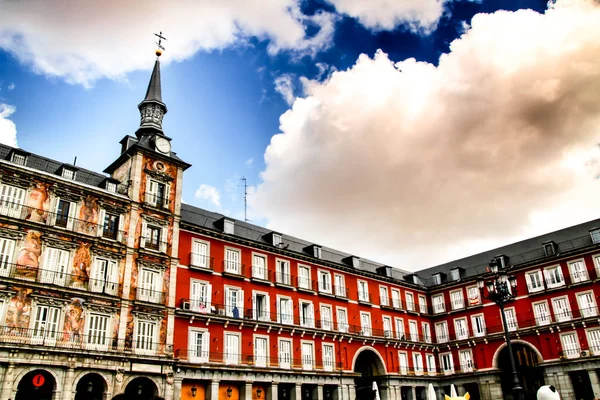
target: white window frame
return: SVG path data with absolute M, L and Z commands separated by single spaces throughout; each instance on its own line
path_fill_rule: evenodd
M 406 333 L 404 323 L 404 319 L 395 317 L 394 320 L 394 327 L 396 334 L 397 339 L 402 340 L 406 340 Z M 398 329 L 398 327 L 400 327 L 403 329 Z
M 254 366 L 257 367 L 265 368 L 270 365 L 269 358 L 269 348 L 270 350 L 269 341 L 269 335 L 255 334 L 253 336 L 253 354 Z M 264 354 L 257 354 L 258 347 L 257 344 L 257 339 L 265 342 Z
M 46 283 L 66 287 L 67 283 L 68 272 L 70 269 L 72 255 L 70 251 L 55 247 L 46 246 L 43 250 L 43 260 L 39 278 L 41 283 Z M 53 253 L 55 253 L 55 259 L 52 258 Z
M 146 267 L 144 266 L 140 266 L 139 269 L 137 287 L 137 299 L 143 301 L 154 303 L 159 303 L 161 298 L 162 291 L 163 277 L 163 271 L 153 268 Z M 154 280 L 151 282 L 149 287 L 146 287 L 145 283 L 143 278 L 144 274 L 150 274 L 154 275 Z
M 572 283 L 579 283 L 584 282 L 589 280 L 588 272 L 587 270 L 587 266 L 584 259 L 583 258 L 575 260 L 568 261 L 568 268 Z M 579 271 L 574 267 L 579 266 L 583 268 Z
M 210 282 L 196 279 L 190 279 L 190 294 L 189 298 L 190 302 L 190 307 L 191 311 L 203 313 L 209 313 L 212 307 L 211 301 L 212 293 L 212 286 Z M 193 287 L 196 285 L 201 287 L 204 286 L 206 294 L 205 297 L 195 295 Z M 200 292 L 202 290 L 199 288 Z
M 393 288 L 391 290 L 392 307 L 396 309 L 400 309 L 402 308 L 402 304 L 401 293 L 399 289 Z M 394 296 L 396 295 L 397 297 Z
M 330 271 L 319 269 L 318 272 L 318 282 L 319 292 L 321 293 L 332 294 L 333 292 L 332 285 L 333 287 L 332 280 L 332 275 Z M 327 278 L 323 281 L 322 282 L 322 278 Z
M 134 334 L 135 345 L 134 346 L 136 354 L 143 354 L 147 355 L 156 354 L 158 347 L 158 342 L 157 338 L 159 329 L 160 329 L 159 322 L 151 320 L 135 317 Z M 144 335 L 143 340 L 140 340 L 140 325 L 145 323 L 148 327 L 153 325 L 153 330 L 152 335 Z
M 424 371 L 423 355 L 419 352 L 412 351 L 413 361 L 413 366 L 415 375 L 423 375 Z
M 298 287 L 303 289 L 312 290 L 311 280 L 311 267 L 307 265 L 303 264 L 298 264 L 297 268 L 298 272 Z M 302 276 L 304 274 L 300 272 L 302 271 L 306 271 L 307 275 L 306 277 Z
M 444 295 L 440 293 L 432 296 L 433 312 L 434 314 L 438 314 L 446 312 L 445 308 Z
M 450 270 L 451 278 L 452 281 L 456 281 L 460 280 L 460 269 L 456 268 L 454 268 Z
M 299 299 L 299 303 L 298 307 L 300 316 L 300 326 L 308 328 L 315 328 L 315 313 L 314 306 L 313 302 L 309 300 Z M 304 316 L 304 305 L 308 305 L 308 316 Z
M 552 308 L 556 322 L 564 322 L 572 320 L 572 313 L 568 296 L 564 295 L 565 296 L 561 296 L 555 297 L 551 299 L 552 304 Z M 564 304 L 564 309 L 559 309 L 558 306 L 560 304 Z
M 10 276 L 13 269 L 14 257 L 15 257 L 16 241 L 12 239 L 8 238 L 0 237 L 0 277 L 6 277 Z
M 322 342 L 322 361 L 323 369 L 326 371 L 333 371 L 335 366 L 335 347 L 334 343 L 330 343 Z M 330 359 L 327 359 L 326 356 L 327 350 L 326 352 L 326 347 L 331 349 L 331 355 Z
M 347 297 L 345 281 L 345 276 L 341 274 L 334 274 L 335 295 L 341 297 Z M 342 284 L 337 284 L 340 283 Z
M 191 265 L 194 266 L 204 268 L 208 268 L 210 267 L 209 263 L 210 259 L 210 242 L 193 237 L 191 247 Z M 196 244 L 203 246 L 205 246 L 206 254 L 203 254 L 194 252 L 194 248 Z
M 541 269 L 537 269 L 539 270 L 529 271 L 525 273 L 526 280 L 528 291 L 529 293 L 533 293 L 540 292 L 545 290 L 544 277 Z M 532 278 L 536 276 L 536 279 Z
M 54 344 L 56 340 L 60 338 L 62 332 L 59 332 L 59 327 L 63 327 L 63 309 L 60 307 L 43 304 L 36 304 L 31 315 L 30 327 L 32 326 L 31 334 L 32 336 L 32 344 L 42 344 L 50 345 Z
M 600 328 L 596 327 L 592 328 L 585 329 L 588 346 L 589 349 L 593 355 L 600 355 Z
M 363 280 L 357 280 L 358 294 L 358 301 L 367 302 L 369 302 L 369 286 L 367 281 Z M 365 290 L 360 290 L 362 289 L 367 289 Z
M 414 293 L 405 291 L 405 298 L 406 306 L 406 310 L 411 311 L 415 311 Z
M 23 188 L 16 186 L 3 183 L 0 183 L 0 214 L 3 215 L 15 218 L 20 218 L 23 213 L 23 206 L 25 203 L 25 199 L 27 196 L 27 191 Z
M 334 323 L 333 309 L 331 305 L 329 304 L 325 304 L 321 303 L 320 305 L 321 329 L 330 331 L 333 330 L 333 321 Z M 329 312 L 329 321 L 325 321 L 323 310 L 328 308 Z
M 565 281 L 561 265 L 553 265 L 548 267 L 544 268 L 544 276 L 548 289 L 552 288 L 561 287 L 565 285 Z M 554 278 L 558 277 L 549 271 L 559 271 L 560 281 L 555 282 L 551 282 Z
M 515 331 L 519 329 L 518 326 L 518 320 L 517 315 L 515 309 L 515 307 L 507 307 L 506 309 L 505 307 L 505 312 L 507 323 L 508 331 Z M 502 318 L 502 315 L 499 316 Z M 501 314 L 501 309 L 500 312 Z
M 470 316 L 471 320 L 472 330 L 474 336 L 477 337 L 482 337 L 486 335 L 486 329 L 485 318 L 483 313 L 479 313 L 481 314 L 475 314 Z M 480 319 L 481 323 L 481 333 L 477 327 L 476 319 L 477 320 Z
M 467 296 L 468 306 L 476 306 L 481 304 L 481 295 L 478 287 L 476 285 L 474 286 L 470 286 L 466 287 L 466 292 Z M 473 293 L 477 294 L 474 296 L 471 294 Z
M 419 312 L 423 314 L 427 314 L 427 300 L 426 296 L 422 295 L 418 295 L 419 308 Z
M 418 324 L 416 320 L 409 320 L 408 319 L 410 340 L 414 342 L 418 342 L 419 341 Z
M 293 306 L 293 301 L 291 297 L 287 296 L 277 295 L 277 301 L 276 305 L 277 311 L 277 322 L 281 324 L 287 325 L 291 325 L 294 323 Z M 288 310 L 282 310 L 281 303 L 282 299 L 286 301 L 288 305 Z
M 268 278 L 267 274 L 268 270 L 268 258 L 266 254 L 261 253 L 252 251 L 252 277 L 258 279 L 267 280 Z M 256 264 L 256 259 L 262 259 L 265 263 L 261 266 Z
M 242 253 L 241 249 L 233 247 L 228 246 L 224 246 L 224 263 L 223 270 L 224 272 L 238 275 L 242 275 Z M 234 255 L 232 254 L 237 254 L 237 261 L 234 257 L 230 259 L 229 255 Z
M 225 234 L 228 234 L 233 235 L 235 230 L 235 225 L 234 221 L 226 219 L 224 221 L 224 226 L 223 230 Z
M 205 363 L 209 361 L 210 347 L 210 331 L 206 328 L 202 328 L 190 327 L 188 333 L 188 357 L 190 362 L 195 363 Z M 198 350 L 194 341 L 196 335 L 202 335 L 201 343 L 201 347 L 198 352 Z
M 598 310 L 595 298 L 595 294 L 593 290 L 588 290 L 590 291 L 580 292 L 576 293 L 577 302 L 580 312 L 581 317 L 586 318 L 590 317 L 594 317 L 598 315 Z M 590 297 L 592 301 L 588 304 L 582 304 L 581 298 L 584 296 Z
M 405 351 L 398 351 L 398 357 L 399 373 L 402 375 L 408 375 L 409 364 L 408 361 L 408 353 Z M 402 362 L 403 357 L 401 356 L 404 356 L 405 363 Z
M 426 363 L 428 375 L 430 375 L 435 376 L 437 372 L 436 368 L 435 355 L 430 353 L 426 353 L 425 356 Z
M 224 349 L 223 358 L 223 362 L 228 365 L 239 365 L 241 360 L 241 355 L 242 337 L 241 333 L 237 332 L 229 331 L 223 331 L 223 343 Z M 237 337 L 238 344 L 236 353 L 231 353 L 228 351 L 230 346 L 228 346 L 228 336 Z
M 455 371 L 454 366 L 454 362 L 452 352 L 439 353 L 440 369 L 444 374 L 445 375 L 449 375 L 454 374 Z M 444 360 L 445 357 L 448 357 L 449 363 L 448 363 L 450 367 L 449 369 L 445 369 L 445 365 Z
M 105 293 L 113 295 L 117 295 L 119 285 L 118 281 L 119 269 L 119 261 L 103 257 L 94 257 L 93 262 L 92 270 L 90 274 L 90 282 L 89 287 L 92 292 L 101 293 Z
M 393 336 L 393 332 L 392 319 L 390 316 L 384 315 L 383 317 L 382 315 L 382 320 L 384 336 L 386 338 L 392 338 Z
M 456 310 L 460 310 L 465 308 L 464 294 L 462 288 L 461 289 L 450 291 L 451 306 L 453 311 Z M 454 298 L 456 294 L 460 295 L 460 298 Z
M 167 248 L 166 238 L 167 236 L 167 227 L 163 225 L 142 219 L 142 233 L 140 239 L 140 247 L 152 251 L 157 251 L 161 253 L 165 253 Z M 153 240 L 150 234 L 150 228 L 159 231 L 158 243 L 158 247 L 155 249 L 148 246 L 148 242 Z
M 536 322 L 536 326 L 543 326 L 548 325 L 552 323 L 551 313 L 549 305 L 547 300 L 542 300 L 544 301 L 540 301 L 532 303 L 532 308 L 534 316 Z
M 291 264 L 289 260 L 282 259 L 280 258 L 276 258 L 276 272 L 275 270 L 276 276 L 276 283 L 285 285 L 290 286 L 292 285 L 291 278 Z M 284 266 L 282 271 L 280 270 L 280 266 Z
M 560 333 L 560 338 L 561 346 L 564 356 L 562 357 L 571 359 L 580 357 L 581 350 L 581 346 L 579 342 L 577 331 L 566 332 Z M 571 344 L 566 343 L 566 337 L 571 337 L 573 340 Z
M 303 370 L 313 370 L 315 367 L 315 347 L 313 341 L 301 340 L 301 352 L 302 366 Z M 310 346 L 311 354 L 306 354 L 305 352 L 306 346 Z
M 293 355 L 293 343 L 292 339 L 282 338 L 278 338 L 278 363 L 280 368 L 285 369 L 290 369 L 292 365 Z M 280 350 L 286 348 L 282 344 L 282 342 L 286 342 L 289 346 L 289 353 L 286 358 L 286 355 L 281 353 Z
M 456 339 L 459 340 L 465 340 L 469 338 L 469 331 L 467 317 L 460 317 L 462 318 L 458 318 L 454 319 L 454 324 Z M 463 328 L 462 330 L 460 326 L 459 325 L 463 324 Z
M 379 287 L 379 291 L 380 305 L 383 306 L 389 306 L 389 294 L 388 287 L 380 285 Z
M 372 326 L 371 313 L 369 312 L 360 311 L 360 319 L 361 335 L 364 336 L 372 336 Z M 368 324 L 366 324 L 365 316 L 368 320 Z
M 269 322 L 271 320 L 270 305 L 270 296 L 269 292 L 257 290 L 252 290 L 252 316 L 254 320 L 259 321 L 265 321 Z M 257 295 L 263 296 L 265 299 L 265 308 L 263 311 L 264 315 L 260 315 L 258 307 Z
M 593 257 L 594 261 L 594 265 L 596 270 L 596 275 L 597 277 L 600 276 L 600 254 L 595 254 Z
M 234 311 L 237 308 L 238 315 L 237 318 L 244 318 L 245 305 L 244 298 L 244 290 L 240 287 L 229 285 L 224 285 L 225 302 L 225 315 L 229 317 L 236 318 Z M 236 304 L 231 304 L 230 293 L 233 291 L 237 292 L 236 299 Z
M 458 354 L 460 363 L 461 371 L 464 373 L 473 372 L 474 370 L 474 364 L 473 357 L 471 349 L 467 349 L 465 350 L 459 350 Z
M 447 343 L 449 340 L 449 334 L 448 325 L 447 321 L 442 321 L 435 323 L 435 325 L 436 339 L 437 343 Z M 445 327 L 442 330 L 441 327 Z
M 423 341 L 426 343 L 432 343 L 431 328 L 431 324 L 428 322 L 421 322 L 421 328 L 423 337 Z
M 146 194 L 149 195 L 149 199 L 145 199 L 146 203 L 154 207 L 161 208 L 167 208 L 169 204 L 170 184 L 153 179 L 148 178 L 147 185 L 147 190 Z M 158 186 L 160 185 L 164 186 L 164 191 L 163 195 L 162 204 L 159 204 L 158 191 Z M 152 190 L 153 183 L 156 190 Z

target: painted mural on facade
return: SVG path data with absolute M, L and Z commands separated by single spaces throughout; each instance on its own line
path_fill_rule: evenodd
M 113 172 L 112 177 L 117 180 L 122 184 L 118 186 L 118 192 L 122 194 L 127 194 L 126 192 L 130 186 L 126 184 L 129 181 L 130 177 L 131 159 L 128 159 Z
M 84 320 L 84 313 L 83 306 L 84 300 L 80 298 L 72 298 L 71 303 L 67 306 L 65 311 L 64 334 L 64 341 L 79 341 L 83 338 Z
M 50 199 L 49 190 L 50 184 L 46 183 L 36 182 L 30 191 L 27 200 L 27 212 L 24 219 L 36 222 L 47 223 L 50 205 Z
M 97 233 L 99 221 L 99 211 L 100 211 L 97 198 L 89 195 L 85 197 L 81 205 L 78 224 L 79 225 L 78 230 L 79 232 L 90 235 L 96 235 Z
M 77 288 L 85 288 L 89 280 L 89 274 L 91 266 L 92 260 L 90 252 L 91 243 L 85 243 L 81 242 L 75 254 L 72 266 L 71 277 L 71 286 Z
M 17 266 L 15 272 L 16 277 L 26 279 L 36 279 L 38 272 L 42 246 L 41 239 L 42 233 L 40 232 L 31 230 L 26 235 L 22 245 L 18 253 L 16 262 Z
M 25 289 L 15 288 L 16 292 L 15 296 L 11 298 L 7 308 L 6 317 L 6 325 L 10 331 L 14 330 L 27 329 L 29 326 L 31 310 L 31 300 L 29 296 L 33 289 Z
M 144 168 L 141 179 L 140 192 L 143 197 L 146 192 L 147 179 L 149 175 L 159 179 L 161 181 L 170 183 L 170 190 L 168 194 L 168 199 L 175 199 L 176 191 L 176 184 L 177 168 L 172 165 L 163 163 L 163 162 L 150 157 L 144 156 L 143 162 Z M 174 202 L 170 200 L 168 208 L 170 211 L 174 211 Z

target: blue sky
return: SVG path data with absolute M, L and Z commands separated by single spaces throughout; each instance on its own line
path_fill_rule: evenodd
M 459 171 L 422 187 L 408 176 L 440 176 L 427 168 L 445 151 L 469 156 L 470 147 L 452 148 L 450 130 L 479 132 L 479 136 L 462 137 L 469 146 L 485 139 L 481 132 L 501 131 L 502 124 L 490 116 L 478 120 L 477 104 L 492 94 L 494 81 L 497 88 L 510 87 L 537 69 L 527 63 L 536 48 L 535 64 L 553 66 L 554 59 L 543 43 L 554 38 L 559 55 L 564 44 L 575 39 L 581 51 L 574 62 L 556 65 L 556 75 L 543 76 L 543 96 L 571 83 L 568 78 L 575 62 L 591 62 L 598 50 L 572 26 L 582 26 L 599 7 L 590 1 L 559 0 L 551 17 L 547 12 L 548 3 L 540 0 L 447 1 L 443 3 L 408 0 L 396 9 L 369 9 L 355 9 L 347 0 L 279 0 L 246 8 L 231 0 L 231 9 L 215 11 L 206 3 L 182 11 L 192 22 L 168 20 L 171 10 L 160 2 L 161 18 L 141 14 L 139 24 L 120 28 L 121 19 L 135 14 L 112 2 L 107 7 L 115 12 L 96 17 L 97 9 L 51 10 L 43 2 L 17 5 L 0 0 L 0 59 L 0 128 L 9 131 L 16 126 L 18 147 L 69 163 L 77 155 L 77 165 L 101 172 L 119 153 L 118 141 L 125 135 L 134 133 L 140 120 L 136 106 L 143 97 L 153 61 L 153 33 L 161 30 L 168 39 L 162 62 L 163 98 L 169 109 L 164 121 L 165 133 L 173 138 L 173 150 L 194 166 L 185 174 L 184 201 L 242 219 L 244 213 L 240 177 L 247 177 L 252 197 L 250 216 L 254 222 L 408 269 L 437 262 L 597 216 L 591 206 L 550 224 L 543 222 L 548 215 L 564 215 L 563 201 L 575 187 L 558 172 L 551 202 L 532 196 L 538 186 L 549 166 L 575 160 L 570 150 L 584 151 L 591 158 L 598 117 L 595 108 L 576 126 L 587 133 L 568 141 L 563 132 L 539 133 L 540 141 L 518 149 L 496 136 L 478 154 L 497 161 L 495 168 L 475 167 L 481 190 L 464 191 L 473 186 L 464 175 L 476 157 L 442 158 Z M 428 86 L 439 78 L 445 82 L 463 82 L 468 103 L 452 116 L 474 106 L 474 111 L 450 123 L 424 127 L 429 118 L 422 110 L 417 113 L 420 122 L 404 133 L 405 123 L 414 114 L 401 114 L 424 99 L 411 93 L 421 93 L 437 112 L 447 112 L 458 100 L 441 96 L 452 89 Z M 557 142 L 543 162 L 525 165 L 516 160 L 506 172 L 493 148 L 509 150 L 515 160 L 530 159 L 533 145 Z M 530 115 L 515 117 L 513 109 L 503 116 L 526 122 L 508 130 L 521 139 L 544 130 Z M 569 112 L 561 101 L 543 99 L 520 108 L 548 113 Z M 422 258 L 422 253 L 441 224 L 452 226 L 441 233 L 445 247 L 434 256 Z M 437 151 L 413 165 L 409 156 L 419 152 L 422 145 Z M 502 190 L 515 195 L 489 201 L 500 175 Z M 530 94 L 513 92 L 501 104 L 517 104 Z M 390 81 L 403 77 L 390 91 L 376 79 L 389 73 Z M 426 216 L 409 222 L 411 214 L 428 214 L 419 208 L 423 204 L 433 210 L 431 221 Z M 544 30 L 555 29 L 565 25 L 564 37 L 548 38 Z M 537 172 L 533 177 L 510 175 L 525 168 Z M 450 187 L 454 203 L 431 200 L 445 198 Z M 448 55 L 445 69 L 437 64 L 442 54 Z M 354 111 L 349 99 L 364 101 L 372 95 Z M 361 79 L 373 79 L 373 84 L 352 86 Z M 482 227 L 491 223 L 499 228 L 493 234 Z M 419 63 L 406 62 L 395 69 L 392 64 L 413 58 Z M 423 136 L 423 143 L 412 142 L 410 134 Z M 397 109 L 387 107 L 396 100 L 405 106 Z M 522 31 L 529 26 L 538 26 L 539 33 Z M 508 214 L 520 222 L 503 224 Z M 599 77 L 590 72 L 589 81 L 597 85 Z M 440 136 L 426 137 L 437 129 Z M 400 244 L 413 243 L 410 251 Z M 374 239 L 365 244 L 364 234 Z M 453 67 L 460 68 L 460 80 Z M 514 63 L 503 63 L 510 56 Z

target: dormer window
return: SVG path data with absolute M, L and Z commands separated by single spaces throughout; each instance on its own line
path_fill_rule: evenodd
M 224 221 L 224 233 L 229 234 L 234 234 L 234 221 L 226 219 Z
M 66 179 L 73 180 L 74 180 L 76 175 L 76 171 L 75 170 L 64 167 L 63 167 L 61 172 L 61 176 Z
M 280 234 L 273 232 L 272 235 L 272 242 L 273 246 L 278 246 L 282 244 L 282 238 Z
M 112 193 L 116 193 L 116 191 L 117 185 L 113 182 L 106 182 L 106 184 L 105 186 L 107 191 L 111 192 Z
M 13 153 L 12 158 L 12 162 L 19 165 L 25 166 L 26 162 L 26 156 L 22 154 L 17 153 Z
M 600 243 L 600 228 L 595 228 L 590 230 L 590 235 L 593 243 L 596 244 Z
M 436 285 L 440 285 L 442 282 L 442 277 L 440 273 L 436 273 L 438 274 L 433 274 L 433 284 Z
M 353 256 L 351 258 L 353 268 L 360 268 L 360 258 Z
M 313 244 L 314 245 L 307 246 L 304 250 L 309 254 L 316 258 L 321 259 L 322 257 L 322 250 L 320 246 Z
M 543 245 L 545 256 L 547 256 L 547 257 L 556 255 L 556 243 L 552 241 L 548 241 L 550 242 L 545 242 Z
M 460 280 L 461 276 L 460 268 L 455 268 L 451 270 L 451 279 L 454 281 Z
M 322 258 L 322 251 L 321 247 L 318 246 L 314 246 L 314 257 L 320 259 Z
M 494 261 L 497 263 L 498 269 L 503 269 L 507 267 L 508 263 L 508 257 L 504 255 L 498 255 L 494 257 Z

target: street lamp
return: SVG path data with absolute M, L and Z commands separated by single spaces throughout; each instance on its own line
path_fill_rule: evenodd
M 499 260 L 492 260 L 490 263 L 490 271 L 494 275 L 487 281 L 480 279 L 476 280 L 482 297 L 490 300 L 497 304 L 501 311 L 504 332 L 509 353 L 513 378 L 513 398 L 516 400 L 523 400 L 524 396 L 523 389 L 520 384 L 516 369 L 505 312 L 504 308 L 507 303 L 515 299 L 517 286 L 516 277 L 513 275 L 508 276 L 504 269 L 499 269 Z M 487 288 L 487 295 L 486 297 L 484 287 Z
M 232 393 L 233 391 L 230 386 L 229 386 L 227 390 L 226 391 L 227 397 L 230 398 L 232 397 Z
M 259 387 L 256 391 L 257 398 L 260 399 L 262 392 L 262 391 Z
M 87 391 L 88 393 L 92 393 L 93 391 L 93 385 L 92 381 L 89 381 L 87 387 Z
M 194 384 L 191 389 L 191 394 L 193 398 L 195 398 L 197 393 L 197 389 Z

